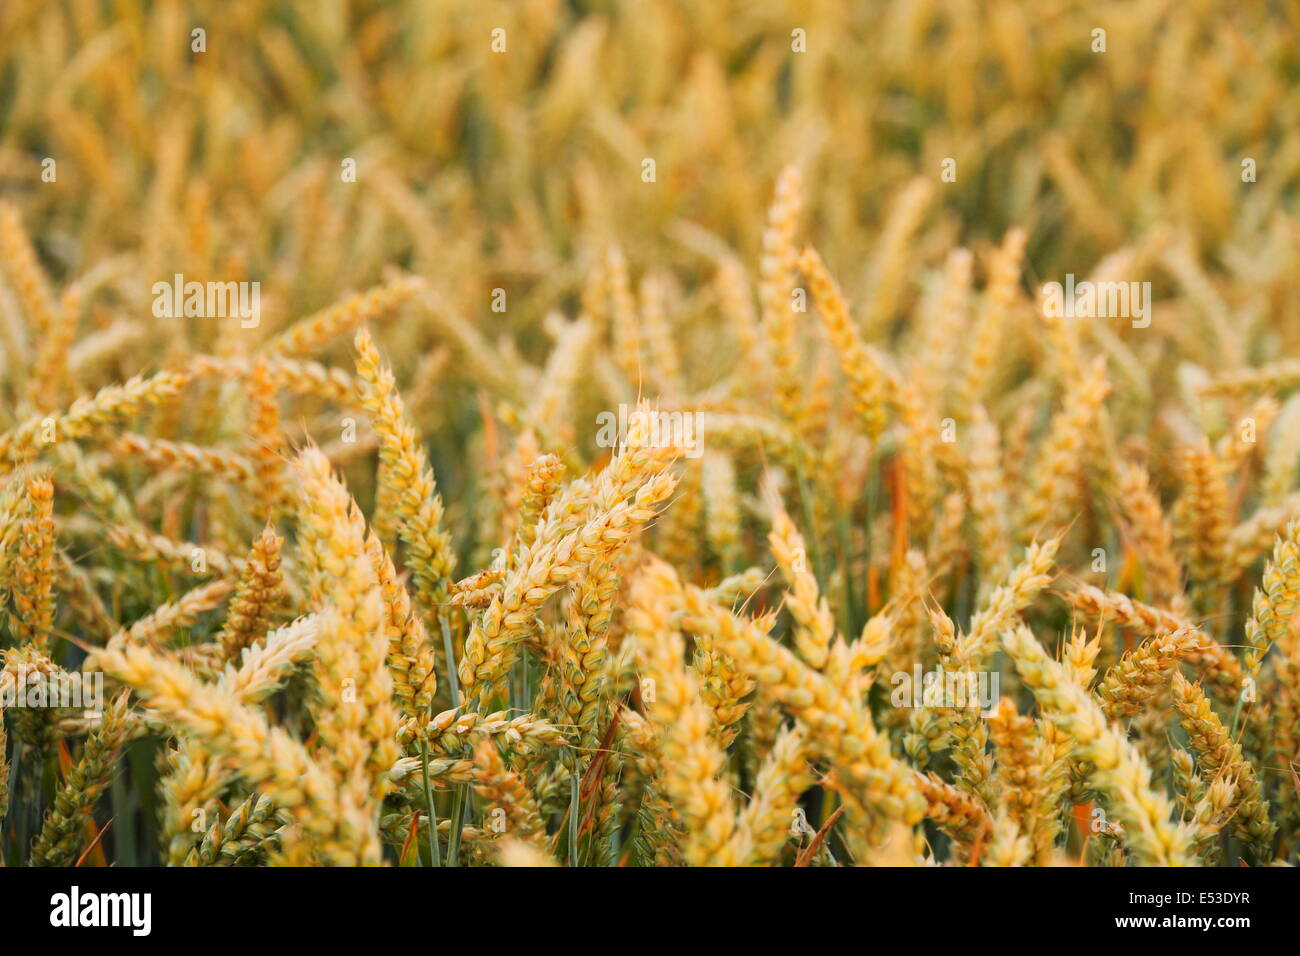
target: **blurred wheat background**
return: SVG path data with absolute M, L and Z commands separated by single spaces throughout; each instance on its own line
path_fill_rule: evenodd
M 4 0 L 0 29 L 0 863 L 46 865 L 1152 865 L 1292 864 L 1300 841 L 1300 6 L 1262 0 L 745 2 L 376 2 Z M 1066 278 L 1151 285 L 1151 315 L 1061 318 L 1042 308 L 1040 287 Z M 257 319 L 160 313 L 155 283 L 259 283 Z M 897 706 L 898 678 L 938 670 L 999 678 L 988 713 L 940 700 Z M 103 673 L 101 710 L 17 706 L 20 684 Z M 651 440 L 635 425 L 611 448 L 597 422 L 635 410 L 701 424 L 698 447 Z

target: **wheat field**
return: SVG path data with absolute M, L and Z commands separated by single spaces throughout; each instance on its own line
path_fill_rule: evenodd
M 11 866 L 1292 866 L 1300 850 L 1300 6 L 1258 0 L 880 0 L 860 3 L 633 0 L 3 1 L 0 35 L 0 864 Z

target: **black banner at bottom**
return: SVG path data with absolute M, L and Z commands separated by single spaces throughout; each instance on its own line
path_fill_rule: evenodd
M 960 912 L 1008 919 L 1008 929 L 1079 933 L 1198 933 L 1224 943 L 1237 933 L 1266 929 L 1276 934 L 1293 924 L 1295 883 L 1285 868 L 1165 869 L 882 869 L 785 871 L 625 870 L 616 875 L 592 871 L 484 869 L 432 870 L 114 869 L 0 869 L 0 889 L 8 938 L 95 936 L 130 949 L 156 942 L 191 943 L 210 932 L 261 944 L 360 941 L 376 934 L 412 939 L 434 927 L 443 944 L 461 928 L 481 945 L 485 918 L 508 934 L 524 931 L 509 915 L 513 905 L 532 913 L 578 914 L 586 939 L 598 927 L 607 933 L 652 916 L 658 928 L 678 918 L 697 925 L 704 902 L 717 909 L 732 943 L 750 934 L 768 938 L 776 911 L 823 932 L 841 922 L 860 931 L 863 918 L 899 929 L 929 927 Z

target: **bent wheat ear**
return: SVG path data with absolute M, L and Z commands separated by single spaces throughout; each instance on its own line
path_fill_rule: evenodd
M 814 731 L 818 749 L 843 773 L 842 784 L 856 805 L 852 810 L 857 824 L 876 832 L 887 818 L 915 824 L 923 815 L 924 803 L 908 770 L 891 755 L 888 741 L 875 727 L 868 712 L 749 621 L 743 620 L 710 604 L 703 590 L 685 585 L 683 625 L 690 630 L 712 634 L 717 647 L 746 669 L 759 683 L 764 684 L 783 705 Z M 660 566 L 657 570 L 665 587 L 676 580 L 669 570 Z
M 435 655 L 423 622 L 413 611 L 404 585 L 398 579 L 390 557 L 373 530 L 366 541 L 367 554 L 376 574 L 383 599 L 384 619 L 388 642 L 388 663 L 393 676 L 393 691 L 399 708 L 407 718 L 418 718 L 428 714 L 437 690 Z
M 175 372 L 161 372 L 148 379 L 136 376 L 122 385 L 105 387 L 95 395 L 78 397 L 62 415 L 33 417 L 17 428 L 0 435 L 0 474 L 5 474 L 34 453 L 42 443 L 42 435 L 52 435 L 58 440 L 87 437 L 97 428 L 133 417 L 146 406 L 158 404 L 178 395 L 191 380 L 191 375 Z
M 1050 582 L 1050 572 L 1063 537 L 1063 533 L 1040 544 L 1036 543 L 1029 547 L 1022 562 L 1015 567 L 1005 582 L 992 592 L 984 606 L 972 617 L 970 633 L 957 639 L 950 650 L 940 647 L 941 656 L 950 657 L 953 667 L 979 669 L 989 654 L 996 650 L 998 634 L 1010 626 L 1018 613 L 1028 606 Z
M 336 337 L 370 321 L 379 319 L 395 311 L 425 288 L 425 284 L 417 278 L 402 278 L 371 289 L 364 294 L 356 295 L 299 321 L 266 344 L 263 351 L 270 355 L 299 356 L 315 351 Z
M 1191 834 L 1183 824 L 1171 821 L 1172 805 L 1166 797 L 1153 788 L 1151 769 L 1121 729 L 1107 720 L 1102 711 L 1086 690 L 1067 678 L 1062 666 L 1047 657 L 1037 639 L 1024 626 L 1003 631 L 1002 643 L 1020 675 L 1036 696 L 1048 718 L 1072 738 L 1077 756 L 1088 762 L 1091 782 L 1108 798 L 1111 809 L 1125 826 L 1125 844 L 1148 865 L 1185 866 L 1193 863 L 1190 853 Z
M 1104 359 L 1098 359 L 1073 386 L 1062 409 L 1054 418 L 1032 474 L 1032 485 L 1021 519 L 1022 539 L 1064 525 L 1068 507 L 1076 494 L 1079 480 L 1084 473 L 1085 449 L 1088 436 L 1096 432 L 1102 412 L 1102 404 L 1110 390 Z
M 338 863 L 355 864 L 361 860 L 350 840 L 339 838 L 336 787 L 326 772 L 308 755 L 305 748 L 281 729 L 271 727 L 261 711 L 239 703 L 227 689 L 203 684 L 181 666 L 161 658 L 142 647 L 127 645 L 117 648 L 106 648 L 93 654 L 89 662 L 134 691 L 156 717 L 175 722 L 183 731 L 237 762 L 241 777 L 251 787 L 261 787 L 288 811 L 317 842 L 322 855 Z
M 194 588 L 173 601 L 163 604 L 128 628 L 121 629 L 109 639 L 108 647 L 119 647 L 125 644 L 148 646 L 158 645 L 175 630 L 193 625 L 200 615 L 220 605 L 235 587 L 230 579 L 220 579 Z
M 68 866 L 78 858 L 96 802 L 111 782 L 119 751 L 127 736 L 128 694 L 122 693 L 108 705 L 97 726 L 87 737 L 81 757 L 69 772 L 32 850 L 31 861 L 34 866 Z
M 916 771 L 914 780 L 918 790 L 926 800 L 926 817 L 950 835 L 959 847 L 966 847 L 972 844 L 983 834 L 992 831 L 993 820 L 979 799 L 944 781 L 934 773 L 922 774 Z
M 835 282 L 817 252 L 810 247 L 804 250 L 798 265 L 808 278 L 823 326 L 840 360 L 841 369 L 849 383 L 855 402 L 855 407 L 865 433 L 873 440 L 878 439 L 886 424 L 887 402 L 894 384 L 892 376 L 876 355 L 863 341 L 849 314 L 848 306 Z
M 264 635 L 271 616 L 285 597 L 280 569 L 283 540 L 268 525 L 253 544 L 247 563 L 242 574 L 232 607 L 217 639 L 227 661 L 237 661 L 242 650 Z
M 314 615 L 308 615 L 286 626 L 270 632 L 243 650 L 238 665 L 228 662 L 218 681 L 237 696 L 241 702 L 252 703 L 262 700 L 279 688 L 294 665 L 308 658 L 312 653 L 319 636 L 320 620 Z
M 1263 658 L 1271 646 L 1278 646 L 1282 653 L 1294 660 L 1300 658 L 1300 638 L 1295 637 L 1291 622 L 1300 607 L 1300 518 L 1291 521 L 1276 540 L 1271 558 L 1266 565 L 1261 585 L 1254 593 L 1251 615 L 1245 626 L 1246 650 L 1243 663 L 1248 674 L 1253 678 L 1258 675 Z
M 792 820 L 800 797 L 815 783 L 808 758 L 806 737 L 798 727 L 782 729 L 756 773 L 754 795 L 739 815 L 733 840 L 736 858 L 743 866 L 779 862 L 782 848 L 789 839 Z
M 773 498 L 772 530 L 769 535 L 769 545 L 792 590 L 787 596 L 786 602 L 797 625 L 795 640 L 796 646 L 804 660 L 813 668 L 820 670 L 826 666 L 830 646 L 835 637 L 835 623 L 827 601 L 820 596 L 817 581 L 810 569 L 804 540 L 778 500 Z
M 1182 718 L 1181 723 L 1189 738 L 1189 745 L 1199 758 L 1206 778 L 1210 781 L 1221 775 L 1237 782 L 1238 812 L 1233 825 L 1236 832 L 1267 858 L 1277 827 L 1269 818 L 1269 807 L 1263 796 L 1253 766 L 1245 759 L 1240 745 L 1233 741 L 1201 691 L 1176 672 L 1172 675 L 1174 704 Z
M 475 706 L 488 699 L 513 661 L 517 646 L 528 633 L 532 613 L 556 592 L 589 572 L 594 563 L 621 550 L 638 529 L 656 516 L 675 486 L 675 479 L 664 470 L 678 457 L 677 448 L 630 441 L 594 481 L 574 482 L 548 506 L 532 543 L 506 578 L 501 591 L 471 627 L 457 673 L 463 693 Z
M 508 833 L 510 837 L 531 845 L 535 851 L 541 851 L 546 830 L 534 798 L 521 778 L 506 768 L 502 761 L 495 742 L 485 739 L 475 751 L 474 766 L 474 789 L 487 806 L 487 816 L 495 822 L 497 810 L 501 812 L 503 826 L 497 832 Z
M 733 865 L 741 861 L 731 840 L 736 827 L 735 810 L 723 772 L 725 758 L 711 732 L 714 719 L 702 700 L 697 682 L 685 668 L 683 640 L 665 612 L 674 597 L 676 582 L 650 571 L 633 582 L 628 625 L 637 642 L 638 659 L 642 673 L 653 682 L 656 697 L 650 711 L 660 729 L 662 753 L 660 772 L 663 787 L 681 816 L 687 833 L 683 853 L 691 865 Z

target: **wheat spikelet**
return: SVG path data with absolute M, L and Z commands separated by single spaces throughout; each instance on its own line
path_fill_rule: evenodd
M 613 357 L 628 383 L 640 388 L 644 374 L 641 363 L 642 345 L 636 300 L 631 290 L 627 264 L 621 249 L 616 246 L 610 249 L 605 264 L 605 271 L 609 286 L 611 307 Z
M 674 486 L 673 477 L 662 471 L 677 455 L 672 447 L 656 448 L 631 443 L 591 484 L 584 481 L 570 486 L 548 506 L 532 546 L 521 556 L 517 568 L 505 579 L 501 593 L 472 625 L 457 672 L 463 693 L 482 700 L 509 665 L 514 646 L 523 638 L 529 622 L 529 612 L 582 573 L 592 562 L 621 548 L 636 528 L 654 517 Z
M 357 862 L 355 851 L 335 837 L 337 796 L 331 778 L 311 759 L 304 747 L 279 728 L 270 727 L 262 713 L 238 702 L 229 691 L 202 684 L 181 666 L 165 661 L 143 648 L 128 645 L 99 651 L 91 659 L 99 668 L 133 690 L 157 716 L 176 721 L 197 739 L 239 760 L 240 776 L 249 786 L 262 787 L 308 831 L 322 840 L 321 851 L 339 862 Z M 352 822 L 339 820 L 339 827 Z
M 809 561 L 804 541 L 777 498 L 772 498 L 772 529 L 769 535 L 769 544 L 777 562 L 792 588 L 786 599 L 786 604 L 797 624 L 795 643 L 803 659 L 812 667 L 819 670 L 825 667 L 831 643 L 835 636 L 835 625 L 828 603 L 820 595 L 816 579 L 809 569 Z
M 1011 625 L 1017 613 L 1027 607 L 1050 582 L 1050 572 L 1062 539 L 1060 535 L 1041 543 L 1031 544 L 1021 563 L 1014 568 L 1004 583 L 992 592 L 984 605 L 972 618 L 969 634 L 950 640 L 938 641 L 941 656 L 952 660 L 954 669 L 965 667 L 979 669 L 983 660 L 996 648 L 999 633 Z
M 263 350 L 267 355 L 300 356 L 316 351 L 333 339 L 370 321 L 374 321 L 394 312 L 424 289 L 424 283 L 414 278 L 401 278 L 369 290 L 300 320 L 265 344 Z
M 41 268 L 23 227 L 18 209 L 11 202 L 0 203 L 0 258 L 16 287 L 25 314 L 32 329 L 38 334 L 47 332 L 55 326 L 56 310 L 46 276 Z
M 799 798 L 814 783 L 806 752 L 807 743 L 801 730 L 796 727 L 784 729 L 776 736 L 755 777 L 755 794 L 740 812 L 733 840 L 736 858 L 744 865 L 760 864 L 776 860 L 789 836 L 792 817 Z
M 441 528 L 443 508 L 425 452 L 407 421 L 401 401 L 397 394 L 391 370 L 382 364 L 367 331 L 363 329 L 356 335 L 357 369 L 362 382 L 361 401 L 374 417 L 374 428 L 380 436 L 383 471 L 380 480 L 391 485 L 394 504 L 400 519 L 399 533 L 411 552 L 410 559 L 417 584 L 417 596 L 430 609 L 439 603 L 454 565 L 449 536 Z
M 1285 654 L 1293 658 L 1300 656 L 1294 653 L 1300 643 L 1290 639 L 1293 632 L 1290 623 L 1300 606 L 1300 520 L 1292 520 L 1275 542 L 1273 553 L 1266 566 L 1260 588 L 1255 591 L 1250 617 L 1245 626 L 1246 649 L 1243 662 L 1247 675 L 1257 678 L 1263 658 L 1272 645 L 1279 645 Z
M 1079 685 L 1067 679 L 1060 665 L 1047 658 L 1040 644 L 1024 627 L 1004 631 L 1003 646 L 1053 722 L 1071 736 L 1077 754 L 1090 763 L 1090 774 L 1097 788 L 1109 797 L 1113 811 L 1125 825 L 1125 841 L 1135 854 L 1152 865 L 1189 865 L 1189 834 L 1184 826 L 1171 822 L 1171 803 L 1152 787 L 1149 767 L 1123 733 L 1107 721 L 1098 705 Z
M 36 364 L 36 374 L 30 384 L 31 401 L 36 408 L 46 410 L 57 407 L 65 397 L 69 380 L 69 362 L 71 345 L 76 336 L 78 320 L 84 296 L 79 286 L 73 285 L 66 289 L 53 315 L 53 325 L 41 335 L 42 345 Z
M 0 435 L 0 473 L 6 472 L 44 445 L 63 440 L 88 436 L 97 428 L 135 416 L 146 406 L 158 404 L 179 394 L 191 379 L 185 373 L 161 372 L 148 379 L 137 376 L 118 386 L 107 386 L 93 396 L 80 396 L 60 415 L 33 417 L 18 427 Z
M 126 738 L 126 713 L 129 695 L 121 694 L 109 704 L 98 727 L 88 735 L 81 757 L 69 772 L 31 852 L 31 864 L 37 866 L 66 866 L 74 862 L 81 849 L 86 824 L 91 820 L 94 807 L 103 791 L 109 786 L 120 748 Z
M 1229 499 L 1226 484 L 1207 443 L 1202 441 L 1201 445 L 1184 447 L 1182 461 L 1185 489 L 1176 514 L 1179 527 L 1187 543 L 1187 565 L 1190 577 L 1196 586 L 1194 607 L 1205 608 L 1213 606 L 1226 574 Z
M 977 798 L 945 782 L 933 773 L 925 774 L 915 773 L 914 777 L 917 788 L 926 801 L 926 816 L 951 835 L 959 844 L 968 845 L 976 840 L 982 832 L 991 829 L 992 822 L 988 812 Z
M 356 834 L 364 843 L 363 857 L 374 859 L 378 834 L 369 831 L 377 817 L 375 787 L 397 758 L 396 717 L 392 705 L 392 679 L 386 664 L 388 641 L 382 622 L 382 600 L 378 580 L 366 554 L 364 522 L 346 489 L 333 475 L 328 462 L 318 450 L 308 448 L 293 462 L 301 487 L 299 530 L 315 603 L 322 608 L 314 671 L 321 698 L 315 708 L 317 733 L 340 782 L 340 796 L 345 802 L 345 812 L 367 820 L 367 831 Z
M 640 667 L 655 688 L 651 713 L 661 732 L 660 774 L 663 787 L 680 814 L 687 834 L 683 852 L 687 862 L 693 865 L 733 865 L 740 861 L 732 841 L 736 826 L 734 805 L 723 775 L 724 755 L 712 736 L 713 717 L 700 698 L 698 683 L 685 668 L 682 638 L 663 611 L 663 596 L 673 595 L 677 582 L 664 579 L 651 567 L 632 584 L 629 629 L 636 635 Z
M 893 317 L 902 294 L 902 287 L 915 234 L 934 194 L 934 186 L 931 178 L 918 176 L 908 183 L 895 200 L 886 221 L 870 266 L 869 286 L 871 291 L 864 317 L 864 323 L 869 334 L 881 328 Z
M 284 598 L 281 569 L 281 550 L 285 541 L 267 525 L 252 546 L 230 609 L 223 627 L 217 638 L 227 660 L 237 660 L 242 650 L 264 635 L 271 616 Z
M 643 277 L 640 287 L 640 316 L 650 360 L 650 372 L 659 394 L 663 397 L 668 398 L 680 395 L 683 389 L 680 365 L 669 319 L 665 311 L 665 278 L 651 274 Z
M 1263 799 L 1254 769 L 1245 758 L 1239 745 L 1231 739 L 1203 693 L 1176 672 L 1173 677 L 1173 704 L 1181 715 L 1183 727 L 1189 737 L 1189 744 L 1202 763 L 1204 772 L 1210 780 L 1222 774 L 1236 781 L 1238 808 L 1233 827 L 1241 837 L 1264 853 L 1268 853 L 1277 827 L 1269 818 L 1267 804 Z
M 55 536 L 53 514 L 53 482 L 47 477 L 33 477 L 26 482 L 28 516 L 23 521 L 20 533 L 21 538 L 17 556 L 18 572 L 14 575 L 13 598 L 17 614 L 18 636 L 23 643 L 33 643 L 38 647 L 45 647 L 55 618 L 54 571 Z
M 387 659 L 392 676 L 394 697 L 401 712 L 406 718 L 417 718 L 429 712 L 437 689 L 435 656 L 422 620 L 414 612 L 404 585 L 399 581 L 391 559 L 373 530 L 366 539 L 367 558 L 375 572 L 383 602 L 384 625 L 388 642 Z
M 767 356 L 775 372 L 775 388 L 777 404 L 788 422 L 798 424 L 801 420 L 801 391 L 797 359 L 795 314 L 792 299 L 795 279 L 796 257 L 795 239 L 802 202 L 802 177 L 798 167 L 791 165 L 781 170 L 775 185 L 775 193 L 763 234 L 758 293 L 764 337 L 767 345 Z
M 1083 452 L 1087 436 L 1096 428 L 1102 403 L 1109 391 L 1104 362 L 1099 360 L 1091 366 L 1067 398 L 1062 410 L 1054 417 L 1052 425 L 1034 469 L 1031 488 L 1020 522 L 1023 535 L 1034 536 L 1041 530 L 1050 530 L 1064 521 L 1066 509 L 1074 495 L 1086 459 Z
M 271 852 L 280 849 L 282 838 L 291 818 L 282 811 L 276 809 L 274 801 L 265 795 L 255 796 L 251 795 L 232 810 L 226 818 L 213 824 L 205 834 L 200 844 L 192 849 L 184 861 L 185 866 L 227 866 L 250 865 Z
M 279 516 L 283 495 L 282 479 L 283 463 L 279 409 L 275 394 L 275 386 L 267 361 L 262 357 L 254 363 L 249 379 L 250 411 L 249 436 L 256 469 L 256 493 L 260 517 L 272 522 Z
M 1007 545 L 1009 533 L 1008 498 L 1003 480 L 1000 443 L 997 429 L 990 421 L 982 406 L 974 406 L 969 432 L 970 438 L 967 475 L 970 509 L 977 540 L 982 592 L 992 589 L 994 581 L 1001 579 L 1006 572 L 1009 555 Z
M 891 394 L 891 375 L 870 348 L 864 344 L 860 333 L 850 317 L 847 304 L 817 252 L 810 247 L 805 250 L 799 259 L 799 267 L 809 279 L 813 299 L 816 303 L 823 326 L 839 358 L 840 365 L 854 397 L 857 414 L 866 434 L 874 440 L 879 437 L 886 424 L 887 402 Z
M 494 742 L 485 739 L 475 750 L 475 768 L 474 789 L 489 807 L 488 817 L 493 820 L 499 810 L 503 818 L 501 831 L 540 850 L 545 828 L 534 798 L 518 775 L 505 768 Z
M 1004 236 L 1002 244 L 993 255 L 983 304 L 975 325 L 965 377 L 961 382 L 957 408 L 964 414 L 982 402 L 992 376 L 1009 309 L 1014 299 L 1020 266 L 1026 243 L 1026 235 L 1022 229 L 1012 229 Z
M 768 686 L 782 704 L 808 723 L 817 736 L 817 742 L 831 760 L 843 769 L 847 786 L 859 793 L 870 794 L 869 808 L 883 816 L 915 823 L 921 812 L 921 802 L 905 769 L 890 755 L 887 740 L 877 732 L 868 715 L 836 691 L 829 682 L 801 662 L 750 622 L 741 620 L 709 604 L 703 592 L 688 586 L 685 592 L 686 626 L 693 631 L 711 631 L 719 648 L 743 666 L 760 683 Z

